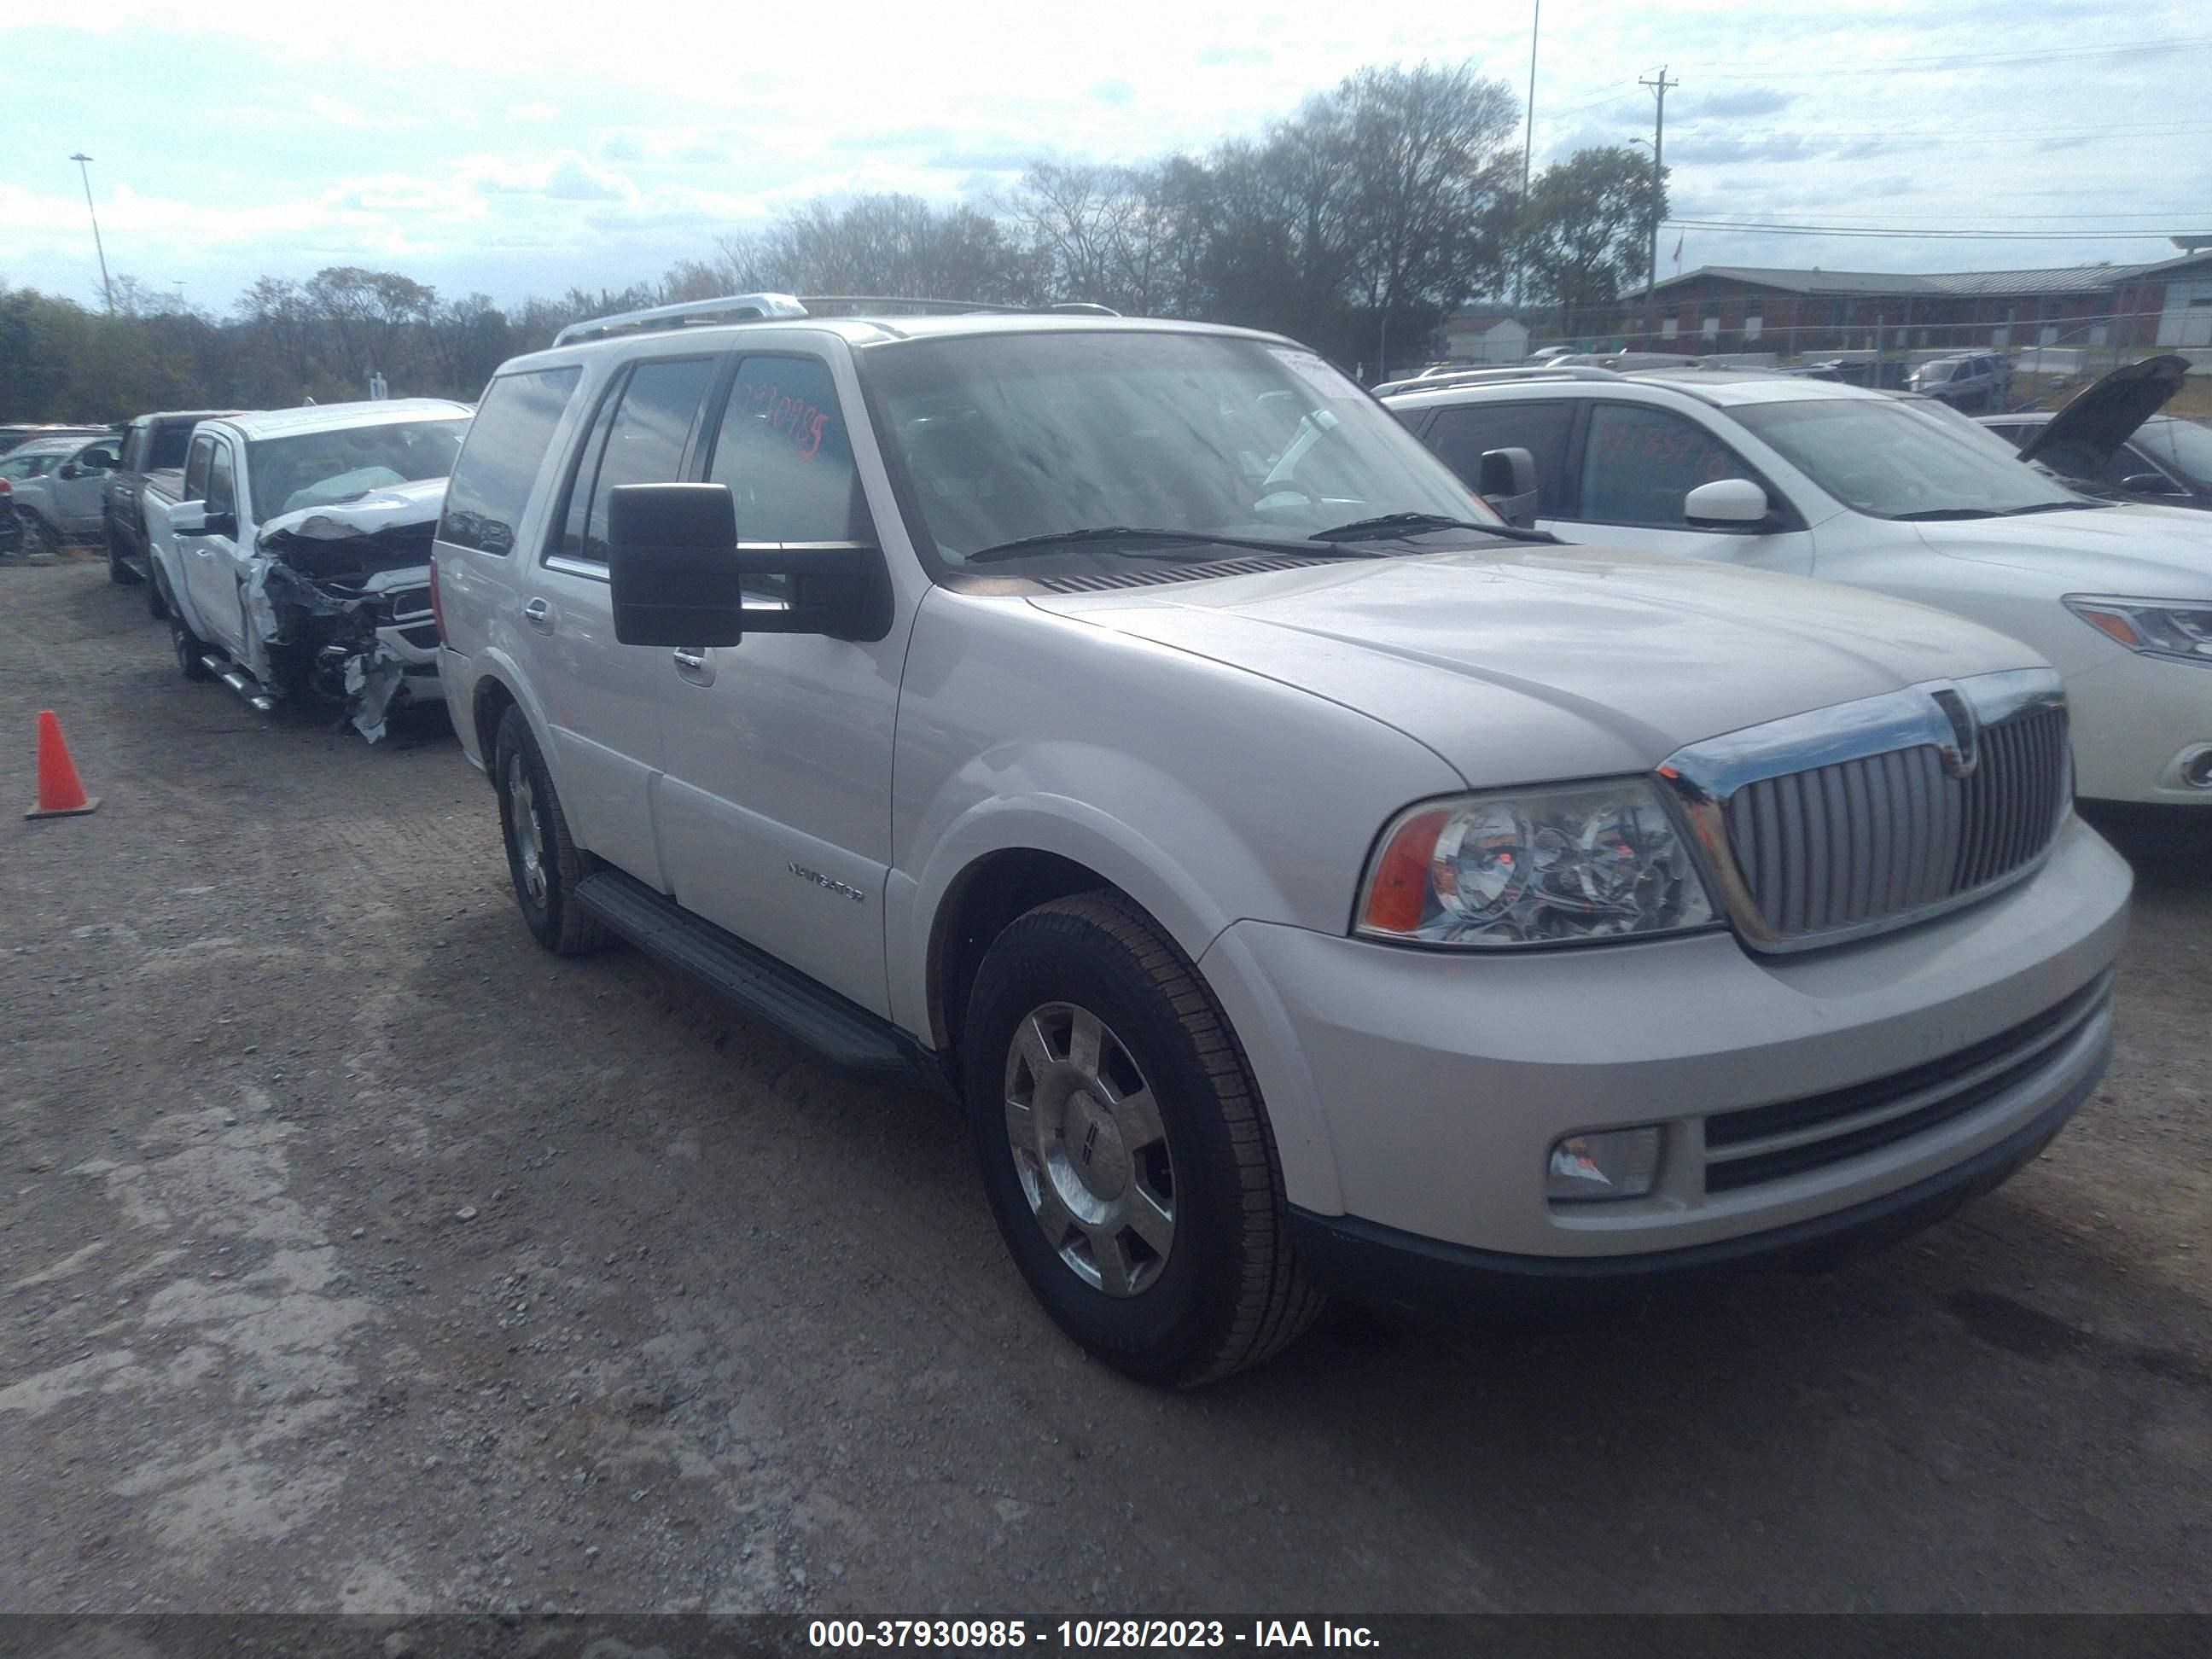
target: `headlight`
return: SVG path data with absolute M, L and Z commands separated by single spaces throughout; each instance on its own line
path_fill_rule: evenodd
M 1476 795 L 1417 805 L 1401 814 L 1386 830 L 1362 885 L 1355 931 L 1364 937 L 1476 948 L 1564 943 L 1674 932 L 1711 925 L 1716 915 L 1679 829 L 1652 785 L 1641 778 L 1543 791 Z
M 2111 639 L 2140 653 L 2212 665 L 2212 602 L 2199 604 L 2069 595 L 2063 600 L 2070 611 Z

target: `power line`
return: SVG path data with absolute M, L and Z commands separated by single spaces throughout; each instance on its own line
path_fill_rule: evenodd
M 1740 60 L 1689 67 L 1711 70 L 1711 79 L 1723 81 L 1827 78 L 1842 76 L 1937 72 L 1974 67 L 2004 68 L 2057 62 L 2072 62 L 2147 52 L 2192 50 L 2212 45 L 2212 35 L 2106 44 L 2102 46 L 2036 50 L 2020 52 L 1916 57 L 1904 55 L 1856 66 L 1846 64 L 1816 70 L 1746 69 Z
M 1869 225 L 1816 225 L 1727 221 L 1670 217 L 1667 222 L 1683 228 L 1776 234 L 1876 237 L 1905 240 L 2017 240 L 2045 241 L 2066 239 L 2063 230 L 1922 230 Z M 2092 234 L 2099 240 L 2171 240 L 2172 231 L 2100 230 Z

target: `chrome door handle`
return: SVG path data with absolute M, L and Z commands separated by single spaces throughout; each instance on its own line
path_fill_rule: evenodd
M 696 650 L 687 647 L 676 647 L 672 652 L 672 661 L 679 669 L 696 671 L 705 668 L 708 660 L 703 650 Z
M 553 615 L 549 603 L 542 598 L 535 598 L 527 602 L 523 608 L 522 615 L 526 622 L 537 631 L 550 635 L 554 629 Z

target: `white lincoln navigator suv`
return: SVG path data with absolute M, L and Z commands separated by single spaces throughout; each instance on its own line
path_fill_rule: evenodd
M 2051 1139 L 2104 1069 L 2128 872 L 2071 811 L 2065 705 L 2057 676 L 2026 647 L 1956 617 L 1797 578 L 1558 543 L 1505 524 L 1357 386 L 1289 340 L 1235 329 L 1060 313 L 835 315 L 763 295 L 580 325 L 490 381 L 453 476 L 434 554 L 445 682 L 465 749 L 494 783 L 517 902 L 539 942 L 565 954 L 625 938 L 850 1067 L 920 1073 L 963 1099 L 1008 1250 L 1054 1319 L 1101 1359 L 1144 1379 L 1195 1383 L 1267 1356 L 1307 1325 L 1326 1292 L 1431 1308 L 1495 1284 L 1551 1289 L 1819 1258 L 1923 1224 L 2002 1181 Z

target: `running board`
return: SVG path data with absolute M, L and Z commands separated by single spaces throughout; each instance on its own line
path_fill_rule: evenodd
M 926 1068 L 921 1053 L 893 1025 L 718 927 L 686 911 L 673 900 L 622 872 L 607 869 L 584 878 L 572 891 L 575 901 L 624 939 L 663 963 L 701 981 L 744 1012 L 776 1028 L 836 1065 L 861 1073 L 911 1074 Z
M 201 664 L 217 679 L 232 690 L 257 711 L 265 714 L 273 711 L 274 702 L 251 676 L 220 653 L 210 653 L 202 655 Z

